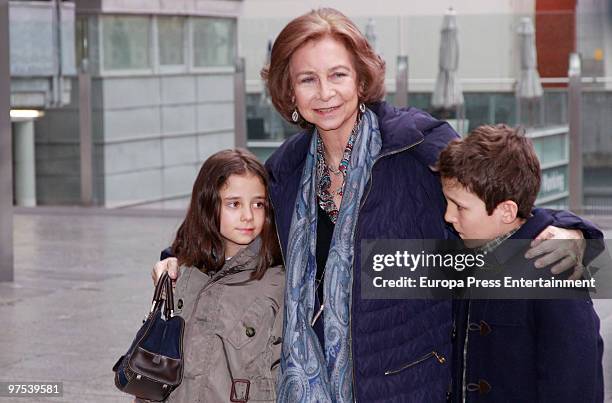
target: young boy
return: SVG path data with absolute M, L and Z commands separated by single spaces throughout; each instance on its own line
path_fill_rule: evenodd
M 604 344 L 599 334 L 599 320 L 588 297 L 584 299 L 546 300 L 504 300 L 500 299 L 455 301 L 455 353 L 453 359 L 453 394 L 456 401 L 523 402 L 603 402 L 603 378 L 601 362 Z M 544 273 L 523 257 L 524 249 L 516 247 L 522 242 L 514 240 L 532 239 L 553 220 L 544 211 L 532 210 L 540 187 L 540 166 L 531 142 L 519 131 L 504 125 L 478 127 L 467 138 L 450 144 L 440 155 L 438 167 L 447 204 L 445 219 L 452 224 L 467 247 L 493 258 L 507 270 L 518 265 L 534 273 Z

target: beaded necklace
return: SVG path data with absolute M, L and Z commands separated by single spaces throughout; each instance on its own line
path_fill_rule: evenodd
M 333 171 L 326 163 L 322 139 L 317 134 L 317 175 L 319 179 L 317 191 L 318 201 L 320 206 L 328 215 L 331 220 L 335 225 L 339 211 L 339 207 L 335 205 L 334 198 L 334 194 L 342 196 L 347 172 L 355 140 L 357 135 L 361 120 L 362 119 L 358 118 L 352 130 L 337 171 Z M 342 173 L 342 185 L 333 195 L 330 191 L 331 181 L 330 172 L 338 175 Z

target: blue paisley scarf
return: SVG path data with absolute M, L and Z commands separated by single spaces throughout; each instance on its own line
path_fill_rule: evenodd
M 324 321 L 325 345 L 323 349 L 310 323 L 314 314 L 315 278 L 316 270 L 317 194 L 316 155 L 317 133 L 313 135 L 300 183 L 289 235 L 286 260 L 286 282 L 283 343 L 276 401 L 284 403 L 335 402 L 353 402 L 352 378 L 352 360 L 350 348 L 350 310 L 353 273 L 354 237 L 358 211 L 365 187 L 369 179 L 373 163 L 381 148 L 381 137 L 377 119 L 374 113 L 367 109 L 363 116 L 352 154 L 339 213 L 335 227 L 326 264 L 324 284 Z

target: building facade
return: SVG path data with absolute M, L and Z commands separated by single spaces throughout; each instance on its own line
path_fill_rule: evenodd
M 218 150 L 234 147 L 234 81 L 236 50 L 236 26 L 242 3 L 234 0 L 200 1 L 142 1 L 134 0 L 78 1 L 76 9 L 76 64 L 91 77 L 93 157 L 93 192 L 94 204 L 110 207 L 149 205 L 163 206 L 175 200 L 183 200 L 190 194 L 193 181 L 203 160 Z M 78 204 L 80 200 L 79 147 L 79 86 L 74 84 L 69 104 L 59 109 L 49 110 L 36 123 L 37 148 L 37 196 L 40 204 Z

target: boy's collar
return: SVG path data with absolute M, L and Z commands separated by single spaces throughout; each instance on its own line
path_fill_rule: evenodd
M 498 263 L 503 264 L 519 253 L 524 254 L 532 240 L 547 227 L 553 223 L 553 217 L 547 211 L 540 209 L 533 209 L 531 217 L 520 227 L 503 237 L 492 250 L 487 252 L 496 258 Z M 507 240 L 512 240 L 512 242 L 503 242 Z M 503 243 L 503 247 L 498 247 Z M 493 242 L 500 238 L 496 238 Z
M 496 249 L 506 240 L 516 233 L 520 229 L 522 225 L 518 227 L 487 242 L 483 245 L 479 247 L 475 248 L 475 252 L 479 254 L 487 254 L 491 253 Z

